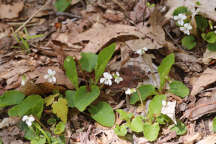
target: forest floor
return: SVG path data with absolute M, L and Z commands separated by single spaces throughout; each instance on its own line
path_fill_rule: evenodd
M 9 116 L 13 104 L 3 104 L 6 98 L 4 94 L 9 91 L 18 90 L 26 96 L 38 94 L 44 99 L 50 96 L 56 100 L 55 94 L 63 98 L 66 90 L 75 90 L 75 86 L 65 72 L 65 57 L 72 56 L 78 62 L 84 52 L 98 54 L 110 44 L 115 43 L 115 51 L 107 66 L 105 71 L 112 73 L 118 72 L 123 80 L 119 83 L 113 83 L 107 86 L 99 84 L 101 88 L 100 96 L 93 104 L 102 100 L 111 106 L 115 114 L 115 124 L 111 127 L 105 127 L 96 122 L 90 115 L 90 111 L 81 111 L 74 108 L 67 109 L 67 120 L 62 132 L 56 132 L 56 124 L 63 118 L 53 113 L 46 100 L 40 119 L 35 118 L 37 123 L 46 131 L 50 132 L 51 143 L 84 144 L 146 144 L 150 143 L 161 144 L 194 144 L 216 144 L 216 118 L 216 90 L 215 86 L 216 78 L 216 34 L 216 25 L 216 0 L 160 0 L 156 1 L 150 0 L 72 0 L 65 10 L 61 10 L 66 6 L 58 4 L 53 0 L 0 0 L 0 93 L 1 97 L 0 102 L 1 109 L 0 118 L 0 137 L 3 144 L 16 144 L 33 143 L 44 144 L 48 139 L 41 133 L 36 131 L 37 139 L 30 139 L 21 125 L 22 119 L 21 115 L 17 117 Z M 161 125 L 156 139 L 151 142 L 150 138 L 141 132 L 134 132 L 128 128 L 126 136 L 118 136 L 114 131 L 115 126 L 125 122 L 115 110 L 120 109 L 131 113 L 135 116 L 143 114 L 143 105 L 147 106 L 153 96 L 148 97 L 146 101 L 130 104 L 130 95 L 124 92 L 129 88 L 137 88 L 141 85 L 153 85 L 156 89 L 160 89 L 160 78 L 158 72 L 158 68 L 162 60 L 172 52 L 175 56 L 175 62 L 170 70 L 168 82 L 162 94 L 166 96 L 167 101 L 175 103 L 174 107 L 170 109 L 173 121 L 180 120 L 182 125 L 173 130 L 174 123 Z M 175 18 L 174 11 L 181 6 L 186 6 L 191 13 L 187 17 L 190 21 L 192 28 L 188 31 L 193 38 L 186 41 L 181 40 L 188 35 L 186 31 L 182 30 Z M 180 81 L 189 88 L 190 94 L 184 96 L 169 92 L 167 86 L 171 79 Z M 91 84 L 86 78 L 92 78 L 94 73 L 81 72 L 78 67 L 79 86 Z M 50 82 L 45 76 L 50 69 L 55 71 L 54 83 Z M 199 16 L 206 20 L 199 22 Z M 184 91 L 177 86 L 178 91 Z M 64 109 L 59 105 L 58 110 Z

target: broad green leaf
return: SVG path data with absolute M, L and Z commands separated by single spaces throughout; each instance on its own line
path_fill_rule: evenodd
M 56 7 L 57 11 L 61 12 L 65 11 L 68 7 L 68 5 L 69 7 L 72 0 L 56 0 L 55 5 L 55 9 Z
M 195 39 L 194 36 L 190 35 L 189 36 L 185 36 L 181 41 L 182 42 L 182 46 L 186 49 L 189 50 L 193 49 L 196 45 L 197 44 Z
M 89 106 L 88 110 L 90 113 L 92 118 L 102 125 L 108 127 L 112 127 L 114 125 L 115 121 L 115 115 L 112 108 L 108 103 L 104 102 L 99 102 L 98 104 L 94 105 L 90 105 L 90 108 Z
M 82 112 L 86 109 L 86 107 L 90 105 L 99 95 L 100 94 L 100 90 L 99 90 L 98 86 L 94 85 L 91 86 L 91 91 L 88 91 L 86 86 L 81 86 L 77 91 L 75 97 L 74 104 L 77 109 Z
M 216 116 L 213 120 L 213 132 L 216 132 Z
M 202 16 L 200 15 L 196 15 L 195 18 L 196 24 L 198 29 L 202 32 L 204 32 L 208 27 L 208 20 Z
M 171 54 L 170 54 L 163 59 L 159 67 L 158 66 L 158 71 L 160 78 L 160 90 L 161 90 L 163 89 L 165 84 L 165 80 L 166 80 L 169 74 L 171 68 L 175 61 L 175 57 L 173 53 Z
M 177 121 L 177 124 L 173 127 L 170 129 L 177 132 L 175 133 L 178 135 L 184 135 L 187 131 L 187 129 L 185 125 L 183 125 L 185 124 L 180 121 Z
M 203 39 L 209 43 L 213 43 L 212 44 L 216 42 L 216 33 L 212 31 L 210 32 L 206 33 L 208 34 L 202 33 L 201 35 Z
M 155 88 L 153 85 L 141 85 L 138 89 L 141 95 L 141 97 L 143 101 L 148 97 L 154 95 L 156 93 Z M 138 93 L 139 92 L 135 92 L 135 94 L 134 92 L 130 98 L 130 104 L 134 104 L 141 99 L 139 98 Z
M 46 106 L 52 105 L 51 104 L 54 102 L 55 98 L 60 94 L 55 94 L 51 95 L 47 97 L 44 99 Z
M 210 42 L 207 46 L 208 50 L 211 51 L 216 51 L 216 43 L 211 44 Z
M 170 87 L 169 91 L 174 94 L 183 98 L 189 95 L 189 89 L 184 85 L 185 84 L 180 81 L 172 81 L 174 82 L 170 83 L 169 87 L 170 85 Z
M 41 115 L 43 111 L 44 100 L 38 95 L 32 95 L 30 96 L 29 96 L 25 99 L 19 104 L 13 107 L 8 111 L 8 115 L 11 116 L 17 116 L 21 117 L 25 115 L 29 115 L 31 114 L 35 116 L 40 119 Z
M 96 54 L 92 53 L 81 53 L 82 59 L 81 57 L 80 62 L 82 70 L 84 70 L 88 72 L 92 72 L 92 70 L 94 70 L 97 63 L 98 56 Z
M 2 95 L 0 97 L 0 107 L 3 107 L 17 104 L 21 103 L 25 96 L 24 94 L 18 91 L 14 90 L 9 90 L 11 91 L 7 91 Z
M 76 68 L 76 64 L 73 58 L 74 57 L 68 56 L 67 56 L 64 62 L 64 68 L 66 72 L 66 75 L 75 87 L 77 90 L 79 87 L 78 76 Z
M 66 142 L 65 143 L 65 138 L 61 135 L 58 137 L 51 137 L 52 144 L 65 144 Z M 61 138 L 62 137 L 64 138 Z
M 114 53 L 116 44 L 114 43 L 109 46 L 105 48 L 99 53 L 97 61 L 97 64 L 95 68 L 95 82 L 97 83 L 100 77 L 103 73 L 107 65 L 113 54 Z
M 156 123 L 152 124 L 145 122 L 147 123 L 144 123 L 143 131 L 144 133 L 144 137 L 151 142 L 156 140 L 158 136 L 160 129 L 159 123 Z
M 177 16 L 179 14 L 183 13 L 187 13 L 188 11 L 187 7 L 183 6 L 176 8 L 173 13 L 173 16 Z
M 118 136 L 125 136 L 127 134 L 127 130 L 128 126 L 126 123 L 122 124 L 121 126 L 117 125 L 116 126 L 114 129 L 115 134 Z
M 56 126 L 54 130 L 54 134 L 59 135 L 63 133 L 65 129 L 66 126 L 64 125 L 66 124 L 60 121 Z
M 68 90 L 67 90 L 65 94 L 67 96 L 65 97 L 68 103 L 68 106 L 72 108 L 75 107 L 74 100 L 75 102 L 76 91 Z
M 133 114 L 131 113 L 125 112 L 125 111 L 121 109 L 119 109 L 115 110 L 119 113 L 120 117 L 121 120 L 125 120 L 129 125 L 130 123 L 130 121 L 133 116 Z
M 142 132 L 143 130 L 144 125 L 143 118 L 142 116 L 136 116 L 132 121 L 130 127 L 131 130 L 135 132 Z
M 52 109 L 53 113 L 55 113 L 59 119 L 60 118 L 65 124 L 67 121 L 67 117 L 68 111 L 67 100 L 63 98 L 59 98 L 58 101 L 53 103 L 52 105 Z
M 36 137 L 35 138 L 31 140 L 31 144 L 45 144 L 46 143 L 46 139 L 47 138 L 38 136 Z
M 166 96 L 164 95 L 158 95 L 154 96 L 154 97 L 149 104 L 148 115 L 150 118 L 159 116 L 161 112 L 162 106 L 162 101 L 165 100 L 166 100 Z

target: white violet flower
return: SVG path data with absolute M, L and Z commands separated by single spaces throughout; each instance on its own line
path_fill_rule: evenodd
M 146 47 L 143 48 L 136 51 L 137 54 L 142 55 L 148 50 Z
M 123 82 L 123 80 L 122 76 L 121 78 L 119 72 L 115 72 L 117 73 L 113 74 L 114 80 L 118 85 L 122 80 Z
M 48 74 L 44 75 L 44 79 L 48 79 L 48 82 L 52 83 L 56 83 L 56 77 L 55 76 L 56 72 L 54 70 L 48 69 Z
M 194 8 L 191 10 L 192 14 L 192 18 L 200 12 L 200 9 L 198 8 Z
M 21 84 L 23 87 L 26 83 L 27 79 L 25 75 L 23 75 L 21 79 Z
M 174 19 L 175 20 L 176 20 L 179 25 L 184 25 L 184 20 L 187 19 L 187 16 L 184 14 L 181 13 L 179 14 L 178 15 L 173 17 Z
M 185 33 L 185 34 L 190 35 L 190 31 L 192 28 L 192 26 L 188 23 L 186 23 L 186 25 L 185 23 L 183 27 L 180 27 L 180 30 Z
M 128 88 L 125 92 L 126 95 L 131 95 L 131 94 L 136 92 L 136 89 L 134 88 Z
M 22 121 L 24 122 L 30 127 L 35 120 L 35 119 L 32 115 L 28 116 L 24 115 L 26 116 L 23 116 Z
M 104 77 L 100 79 L 100 83 L 105 83 L 103 84 L 111 86 L 112 84 L 112 78 L 113 78 L 111 74 L 107 72 L 104 72 L 103 75 Z

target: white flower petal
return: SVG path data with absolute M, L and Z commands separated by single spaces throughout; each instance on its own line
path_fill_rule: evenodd
M 35 119 L 33 116 L 30 116 L 29 119 L 29 121 L 33 122 Z
M 100 78 L 100 83 L 104 83 L 105 79 L 106 78 Z
M 49 84 L 50 83 L 52 83 L 52 78 L 50 76 L 48 79 Z
M 32 122 L 28 121 L 26 121 L 26 124 L 30 127 L 32 124 Z
M 56 77 L 53 76 L 52 78 L 52 82 L 55 83 L 56 83 Z
M 48 69 L 48 74 L 51 75 L 52 75 L 53 71 L 50 69 Z
M 25 115 L 24 117 L 23 115 L 22 121 L 26 121 L 28 118 L 29 117 Z

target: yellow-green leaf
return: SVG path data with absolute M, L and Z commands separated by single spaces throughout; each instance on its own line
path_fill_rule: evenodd
M 58 101 L 53 103 L 52 108 L 53 114 L 54 112 L 57 116 L 58 117 L 65 123 L 67 122 L 67 117 L 68 111 L 67 100 L 63 98 L 59 98 Z
M 54 102 L 55 98 L 56 97 L 60 94 L 53 94 L 55 95 L 51 95 L 45 98 L 44 100 L 46 104 L 46 106 L 48 106 L 52 104 Z

